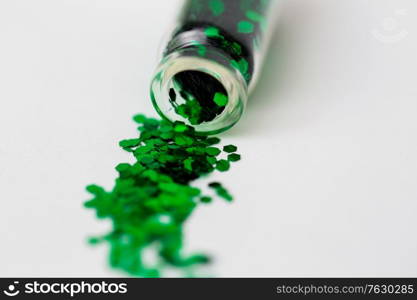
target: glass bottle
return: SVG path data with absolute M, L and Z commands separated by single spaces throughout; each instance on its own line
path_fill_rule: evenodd
M 228 129 L 238 122 L 244 112 L 248 97 L 256 82 L 271 35 L 277 10 L 276 6 L 280 0 L 186 0 L 174 29 L 170 35 L 161 60 L 151 83 L 151 98 L 154 106 L 161 116 L 170 121 L 181 121 L 194 127 L 198 132 L 206 134 L 214 134 Z

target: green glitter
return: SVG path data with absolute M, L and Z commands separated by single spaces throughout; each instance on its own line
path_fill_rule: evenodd
M 206 153 L 211 156 L 216 156 L 220 154 L 221 152 L 221 150 L 215 147 L 207 147 L 205 150 Z
M 207 52 L 207 48 L 205 46 L 201 45 L 198 46 L 198 51 L 197 51 L 200 56 L 205 56 Z
M 212 202 L 212 198 L 207 196 L 204 196 L 200 198 L 200 201 L 203 203 L 208 203 Z
M 238 154 L 232 153 L 233 154 L 229 154 L 227 157 L 228 161 L 231 162 L 235 162 L 240 160 L 241 158 L 242 157 Z
M 251 10 L 250 10 L 246 12 L 246 17 L 251 20 L 259 23 L 262 30 L 265 31 L 267 26 L 266 27 L 266 23 L 267 25 L 265 17 L 255 11 Z
M 248 78 L 249 74 L 248 73 L 249 65 L 246 59 L 243 58 L 238 61 L 234 60 L 231 61 L 231 65 L 235 68 L 239 70 L 245 78 Z
M 228 97 L 225 95 L 221 93 L 216 92 L 214 97 L 213 100 L 218 106 L 226 106 L 226 105 L 228 102 Z
M 233 145 L 228 145 L 223 147 L 223 151 L 224 151 L 228 153 L 232 153 L 237 151 L 237 147 Z
M 174 76 L 173 93 L 169 92 L 170 103 L 174 109 L 175 113 L 185 119 L 181 121 L 187 120 L 191 125 L 197 125 L 214 120 L 219 115 L 223 112 L 228 101 L 227 92 L 222 84 L 215 77 L 200 71 L 187 71 L 178 73 Z M 181 98 L 177 96 L 173 97 L 171 96 L 179 94 Z
M 202 194 L 201 190 L 191 185 L 192 181 L 211 173 L 216 169 L 224 172 L 230 168 L 230 153 L 227 160 L 214 158 L 222 153 L 221 149 L 211 146 L 220 142 L 219 138 L 196 135 L 192 127 L 179 122 L 171 123 L 138 115 L 133 118 L 139 125 L 139 138 L 124 140 L 118 143 L 124 150 L 134 155 L 135 163 L 121 163 L 115 167 L 119 175 L 113 188 L 109 191 L 97 185 L 88 185 L 87 190 L 94 197 L 85 203 L 86 207 L 95 210 L 98 218 L 112 220 L 112 229 L 109 233 L 89 239 L 90 244 L 106 243 L 110 246 L 109 261 L 111 266 L 135 276 L 152 277 L 159 277 L 167 267 L 174 267 L 185 272 L 194 266 L 207 263 L 211 260 L 205 254 L 183 255 L 183 225 L 199 203 L 209 204 L 213 198 Z M 210 185 L 218 196 L 230 202 L 233 198 L 219 183 Z M 155 252 L 158 261 L 154 264 L 147 262 L 143 256 L 146 251 Z
M 190 120 L 189 121 L 192 125 L 196 125 L 201 123 L 200 119 L 202 110 L 201 106 L 197 100 L 190 100 L 185 103 L 175 107 L 175 112 L 186 119 Z
M 255 11 L 251 10 L 248 10 L 246 13 L 246 17 L 251 20 L 255 22 L 260 22 L 264 20 L 265 18 L 261 15 Z
M 208 27 L 204 30 L 204 34 L 205 33 L 207 37 L 221 37 L 220 33 L 219 32 L 218 28 L 214 27 Z
M 231 45 L 231 47 L 233 51 L 236 55 L 241 55 L 242 53 L 242 49 L 240 44 L 235 42 L 234 41 Z
M 252 33 L 254 29 L 254 25 L 251 22 L 247 21 L 243 20 L 245 21 L 240 21 L 238 24 L 238 31 L 239 33 L 243 33 L 247 34 L 248 33 Z
M 198 55 L 203 56 L 205 56 L 207 52 L 207 47 L 200 43 L 201 42 L 196 41 L 192 41 L 192 45 L 196 47 L 197 49 L 197 51 Z
M 206 158 L 206 159 L 210 164 L 215 165 L 217 163 L 217 159 L 215 157 L 211 156 L 207 157 Z
M 214 145 L 220 143 L 221 140 L 219 138 L 215 137 L 210 137 L 208 138 L 207 138 L 206 142 L 210 145 Z
M 231 200 L 232 202 L 233 198 L 229 193 L 226 188 L 225 188 L 220 184 L 222 183 L 217 182 L 213 182 L 209 184 L 209 187 L 215 190 L 216 194 L 220 197 L 230 202 Z
M 229 161 L 223 159 L 218 161 L 217 160 L 216 169 L 222 172 L 228 171 L 230 167 L 230 165 Z
M 177 132 L 184 132 L 188 130 L 188 128 L 185 124 L 179 123 L 181 124 L 176 124 L 174 128 L 174 131 Z
M 210 9 L 212 12 L 214 16 L 220 16 L 224 11 L 224 4 L 222 0 L 210 0 L 209 5 Z
M 140 141 L 139 139 L 131 139 L 127 140 L 124 140 L 119 143 L 119 146 L 123 148 L 127 148 L 132 147 L 139 145 Z

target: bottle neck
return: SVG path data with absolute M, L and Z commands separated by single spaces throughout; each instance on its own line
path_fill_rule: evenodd
M 222 65 L 229 66 L 238 70 L 246 81 L 247 85 L 249 85 L 254 72 L 254 51 L 253 47 L 247 47 L 247 43 L 237 39 L 226 32 L 217 27 L 212 26 L 208 24 L 196 23 L 189 23 L 190 30 L 182 29 L 171 38 L 164 52 L 164 56 L 183 49 L 190 53 L 196 48 L 198 56 L 204 57 L 210 60 L 216 61 Z
M 240 67 L 237 53 L 220 45 L 200 32 L 193 30 L 192 34 L 185 32 L 171 40 L 153 78 L 151 86 L 151 96 L 153 104 L 160 115 L 171 122 L 180 121 L 192 126 L 199 132 L 203 134 L 214 134 L 228 129 L 237 123 L 243 113 L 247 100 L 247 84 L 250 79 L 248 67 Z M 222 103 L 223 99 L 227 99 L 227 103 Z M 188 104 L 197 104 L 192 107 Z

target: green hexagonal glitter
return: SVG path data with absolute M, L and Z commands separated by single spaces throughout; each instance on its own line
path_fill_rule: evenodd
M 194 180 L 210 174 L 216 169 L 223 172 L 230 168 L 230 163 L 237 160 L 237 154 L 228 154 L 227 160 L 215 158 L 223 153 L 220 149 L 212 146 L 220 142 L 220 138 L 196 135 L 193 128 L 180 122 L 171 123 L 138 115 L 133 118 L 139 125 L 138 129 L 140 133 L 138 138 L 123 140 L 118 144 L 126 151 L 133 154 L 135 163 L 121 163 L 115 167 L 119 175 L 112 189 L 108 191 L 97 185 L 88 185 L 87 190 L 94 197 L 85 203 L 85 207 L 94 209 L 98 218 L 111 220 L 112 228 L 110 232 L 101 236 L 90 238 L 89 243 L 94 244 L 107 243 L 110 249 L 109 262 L 112 267 L 124 271 L 133 276 L 150 277 L 161 277 L 165 269 L 170 267 L 186 273 L 195 266 L 210 262 L 208 255 L 201 254 L 185 255 L 183 251 L 184 240 L 183 231 L 184 224 L 198 205 L 212 202 L 212 196 L 204 195 L 202 190 L 191 185 Z M 218 196 L 230 202 L 233 198 L 220 183 L 213 183 L 209 185 Z M 152 265 L 144 258 L 147 251 L 155 252 L 158 261 Z M 224 146 L 224 154 L 238 150 L 234 145 Z
M 215 95 L 213 99 L 214 102 L 219 106 L 226 106 L 226 105 L 228 102 L 228 97 L 225 95 L 221 93 L 215 93 Z
M 224 4 L 222 0 L 210 0 L 209 5 L 210 9 L 212 12 L 214 16 L 220 16 L 224 11 Z
M 237 26 L 238 26 L 238 32 L 243 33 L 252 33 L 254 29 L 254 25 L 250 22 L 245 20 L 241 21 L 240 21 Z

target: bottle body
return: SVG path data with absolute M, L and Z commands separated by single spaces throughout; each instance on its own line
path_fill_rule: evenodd
M 272 19 L 276 13 L 275 5 L 278 0 L 186 0 L 175 28 L 163 53 L 163 57 L 152 82 L 151 93 L 153 104 L 161 116 L 171 121 L 179 120 L 193 126 L 199 132 L 210 134 L 226 130 L 234 125 L 240 118 L 245 108 L 249 91 L 254 85 L 270 38 L 270 34 L 273 23 Z

